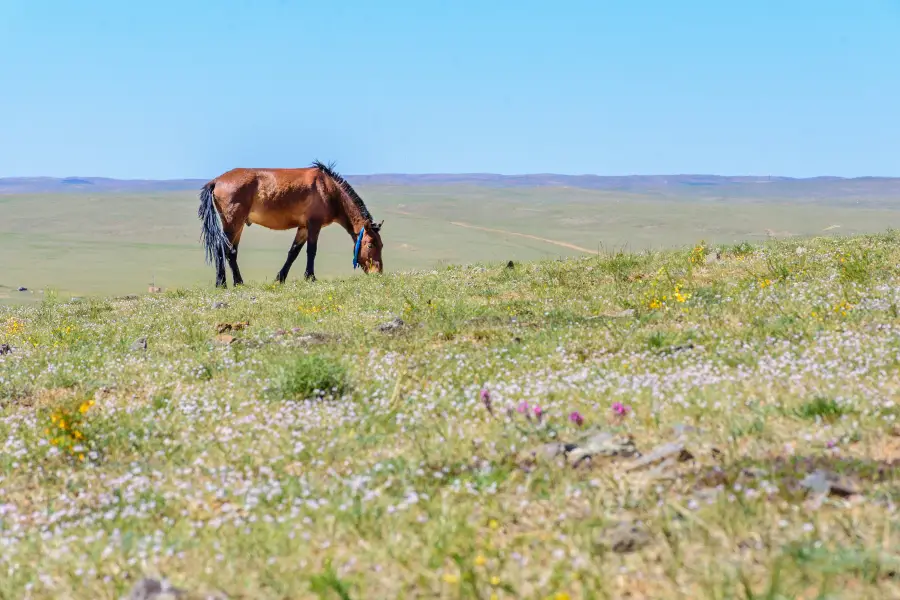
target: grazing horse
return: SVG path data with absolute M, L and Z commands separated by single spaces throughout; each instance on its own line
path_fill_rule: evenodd
M 330 166 L 315 160 L 309 168 L 283 169 L 259 169 L 235 168 L 208 182 L 201 190 L 198 214 L 201 224 L 201 241 L 205 247 L 207 264 L 214 263 L 216 270 L 216 287 L 226 287 L 225 261 L 230 265 L 235 287 L 243 282 L 237 262 L 238 247 L 244 225 L 259 224 L 273 230 L 297 230 L 283 266 L 275 279 L 283 284 L 292 265 L 306 243 L 307 249 L 306 279 L 315 281 L 314 265 L 320 229 L 332 223 L 338 223 L 349 233 L 354 242 L 353 267 L 361 266 L 365 274 L 383 271 L 381 229 L 383 222 L 375 223 L 361 198 L 346 180 Z

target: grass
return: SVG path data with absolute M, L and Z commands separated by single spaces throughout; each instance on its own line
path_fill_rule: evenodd
M 486 186 L 359 186 L 359 191 L 376 217 L 384 220 L 385 259 L 388 270 L 430 269 L 476 262 L 530 261 L 586 254 L 577 250 L 536 239 L 464 227 L 454 223 L 529 235 L 569 244 L 606 255 L 622 250 L 633 252 L 681 247 L 702 239 L 717 246 L 766 240 L 770 232 L 777 237 L 872 233 L 900 225 L 900 211 L 890 199 L 860 203 L 856 197 L 811 203 L 800 198 L 779 199 L 769 190 L 767 198 L 675 198 L 563 188 L 494 189 Z M 215 277 L 203 260 L 196 217 L 197 193 L 190 192 L 130 194 L 82 194 L 0 196 L 0 303 L 40 301 L 42 291 L 55 290 L 62 296 L 104 296 L 143 293 L 152 281 L 166 289 L 189 288 Z M 271 282 L 283 263 L 294 234 L 254 226 L 244 230 L 239 258 L 245 281 Z M 352 275 L 350 240 L 346 233 L 336 226 L 323 229 L 317 256 L 317 274 L 321 277 L 340 277 Z M 302 277 L 305 258 L 301 256 L 290 275 Z M 857 277 L 853 262 L 848 262 L 845 277 Z M 26 293 L 16 292 L 19 285 L 30 289 Z M 610 265 L 619 270 L 628 265 Z
M 90 297 L 76 302 L 50 293 L 39 303 L 0 307 L 0 343 L 11 347 L 0 368 L 0 598 L 119 598 L 142 576 L 164 576 L 196 594 L 219 591 L 231 598 L 885 598 L 900 595 L 900 529 L 897 518 L 900 448 L 900 329 L 897 324 L 900 233 L 888 233 L 724 246 L 711 241 L 665 252 L 609 252 L 560 260 L 454 266 L 431 270 L 228 289 L 188 288 L 133 298 Z M 857 493 L 815 496 L 801 483 L 818 470 L 849 479 Z M 378 327 L 398 316 L 404 325 L 386 332 Z

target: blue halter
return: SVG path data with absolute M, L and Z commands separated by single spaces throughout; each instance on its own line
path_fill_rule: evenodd
M 357 237 L 354 250 L 353 261 L 353 265 L 354 271 L 359 265 L 358 261 L 361 247 L 361 242 L 363 238 L 365 229 L 364 230 L 364 226 L 360 231 Z

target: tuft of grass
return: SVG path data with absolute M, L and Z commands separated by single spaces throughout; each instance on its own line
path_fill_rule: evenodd
M 300 354 L 276 364 L 271 380 L 270 394 L 277 398 L 299 400 L 330 397 L 334 398 L 342 396 L 350 387 L 348 372 L 346 366 L 336 359 L 322 354 Z
M 845 415 L 850 413 L 849 409 L 843 405 L 838 403 L 835 399 L 823 396 L 817 396 L 813 399 L 803 404 L 796 410 L 796 414 L 801 418 L 814 420 L 833 421 L 838 419 Z

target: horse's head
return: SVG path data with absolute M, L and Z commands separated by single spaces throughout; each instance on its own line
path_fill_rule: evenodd
M 382 252 L 383 246 L 380 234 L 380 231 L 383 221 L 379 223 L 369 222 L 364 228 L 359 250 L 358 263 L 366 274 L 383 272 L 383 265 Z

